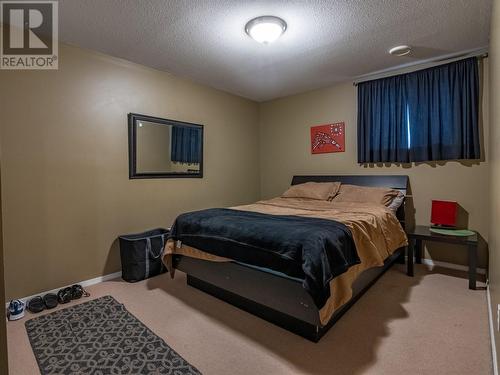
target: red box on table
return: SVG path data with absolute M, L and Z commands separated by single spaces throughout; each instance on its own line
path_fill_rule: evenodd
M 457 225 L 458 207 L 458 203 L 454 201 L 450 201 L 432 200 L 431 219 L 431 223 L 433 226 L 456 227 Z

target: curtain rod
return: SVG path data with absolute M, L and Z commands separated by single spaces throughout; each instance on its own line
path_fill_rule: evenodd
M 488 48 L 482 48 L 456 54 L 451 54 L 413 63 L 411 63 L 401 66 L 386 69 L 360 76 L 352 82 L 355 87 L 360 83 L 393 76 L 412 72 L 436 66 L 445 64 L 467 58 L 472 57 L 476 57 L 480 59 L 487 58 L 488 56 Z

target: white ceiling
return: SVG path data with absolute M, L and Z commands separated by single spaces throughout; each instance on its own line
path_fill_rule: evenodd
M 59 0 L 60 39 L 65 42 L 98 51 L 185 77 L 204 84 L 258 101 L 263 101 L 323 87 L 368 73 L 419 60 L 488 46 L 491 0 L 279 0 L 257 1 L 231 0 Z M 276 15 L 287 21 L 288 29 L 279 40 L 270 45 L 262 45 L 249 38 L 244 31 L 244 26 L 248 20 L 261 15 Z M 388 48 L 400 44 L 410 44 L 415 50 L 411 57 L 394 57 L 387 54 Z

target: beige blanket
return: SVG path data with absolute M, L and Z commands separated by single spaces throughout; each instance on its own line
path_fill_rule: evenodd
M 320 311 L 320 321 L 324 325 L 328 322 L 335 311 L 352 297 L 352 284 L 361 272 L 369 268 L 383 265 L 384 260 L 399 248 L 407 245 L 407 237 L 395 215 L 387 208 L 381 205 L 362 203 L 326 201 L 296 198 L 276 198 L 247 205 L 232 207 L 234 209 L 277 215 L 291 215 L 329 219 L 338 221 L 350 228 L 361 263 L 352 267 L 345 273 L 333 279 L 330 283 L 331 297 Z M 173 272 L 171 258 L 173 254 L 179 254 L 212 261 L 230 261 L 230 259 L 218 257 L 184 245 L 177 247 L 174 241 L 168 240 L 163 260 L 173 277 Z

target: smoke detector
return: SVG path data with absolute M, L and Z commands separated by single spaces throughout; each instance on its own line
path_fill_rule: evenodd
M 412 50 L 410 46 L 406 45 L 401 45 L 393 47 L 389 50 L 389 54 L 390 54 L 394 56 L 399 56 L 399 57 L 408 55 L 410 54 Z

